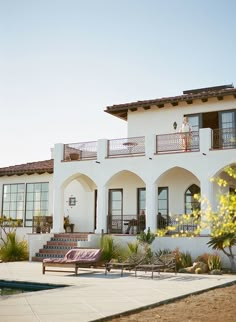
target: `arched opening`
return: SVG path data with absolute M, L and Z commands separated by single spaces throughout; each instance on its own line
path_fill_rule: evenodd
M 187 187 L 189 188 L 185 191 L 184 198 L 185 210 L 185 214 L 192 214 L 194 210 L 195 211 L 200 210 L 200 204 L 198 200 L 195 197 L 196 194 L 200 194 L 200 187 L 195 184 L 190 185 L 192 186 Z

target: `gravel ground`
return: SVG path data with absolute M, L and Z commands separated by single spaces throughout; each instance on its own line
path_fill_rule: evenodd
M 189 296 L 181 300 L 178 300 L 172 303 L 162 305 L 158 307 L 149 309 L 136 313 L 111 319 L 108 321 L 117 322 L 122 322 L 126 321 L 129 322 L 133 321 L 138 322 L 163 322 L 161 321 L 169 322 L 207 322 L 236 322 L 236 283 L 234 285 L 216 289 L 199 294 Z

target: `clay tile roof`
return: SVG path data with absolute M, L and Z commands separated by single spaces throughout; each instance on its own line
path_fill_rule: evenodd
M 226 85 L 204 88 L 183 91 L 183 95 L 176 96 L 170 97 L 166 97 L 148 100 L 139 101 L 128 103 L 114 105 L 106 107 L 105 112 L 106 112 L 122 119 L 127 120 L 127 115 L 129 110 L 134 112 L 137 108 L 141 107 L 144 109 L 148 109 L 152 106 L 155 105 L 160 108 L 164 107 L 165 104 L 171 103 L 173 106 L 178 105 L 179 102 L 185 102 L 190 103 L 194 100 L 199 99 L 203 102 L 207 101 L 209 98 L 213 98 L 217 97 L 219 99 L 223 99 L 224 96 L 233 95 L 236 99 L 236 89 L 232 84 Z
M 34 174 L 53 173 L 53 169 L 54 161 L 52 158 L 51 160 L 49 160 L 34 162 L 23 164 L 0 168 L 0 176 L 5 176 L 20 175 L 29 174 L 27 175 Z

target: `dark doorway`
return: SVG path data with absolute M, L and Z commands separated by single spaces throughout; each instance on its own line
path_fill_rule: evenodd
M 217 129 L 219 128 L 219 121 L 218 112 L 209 112 L 207 113 L 203 113 L 202 116 L 202 128 L 206 128 Z

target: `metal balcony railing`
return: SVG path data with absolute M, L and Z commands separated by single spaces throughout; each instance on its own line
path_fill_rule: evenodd
M 178 234 L 183 234 L 194 233 L 197 229 L 199 226 L 200 222 L 200 218 L 198 219 L 197 219 L 194 217 L 190 217 L 187 219 L 184 218 L 183 215 L 179 215 L 172 218 L 169 217 L 168 224 L 168 226 L 174 228 L 170 230 L 169 230 L 167 234 L 169 235 Z
M 73 143 L 64 145 L 64 161 L 84 160 L 95 159 L 97 158 L 97 141 L 93 141 L 91 142 Z
M 143 136 L 141 137 L 134 137 L 117 139 L 109 140 L 108 143 L 108 158 L 124 156 L 139 155 L 144 155 L 145 153 L 145 137 Z
M 157 154 L 170 153 L 174 153 L 192 151 L 199 151 L 199 131 L 193 131 L 191 134 L 187 133 L 177 133 L 158 135 L 156 137 L 156 152 Z
M 114 234 L 129 234 L 134 235 L 138 234 L 142 232 L 146 229 L 146 215 L 129 214 L 131 215 L 107 215 L 107 233 Z M 199 219 L 192 217 L 188 216 L 185 219 L 183 215 L 177 215 L 173 217 L 167 216 L 163 216 L 157 215 L 157 225 L 156 229 L 166 229 L 166 235 L 180 234 L 184 234 L 191 233 L 195 232 L 199 225 Z M 169 226 L 172 229 L 168 229 Z
M 222 129 L 214 129 L 212 135 L 212 149 L 231 149 L 236 148 L 236 128 L 224 128 Z
M 145 230 L 145 224 L 146 226 L 145 219 L 145 215 L 129 214 L 131 215 L 108 215 L 107 218 L 107 231 L 108 233 L 117 234 L 136 234 L 141 232 Z

